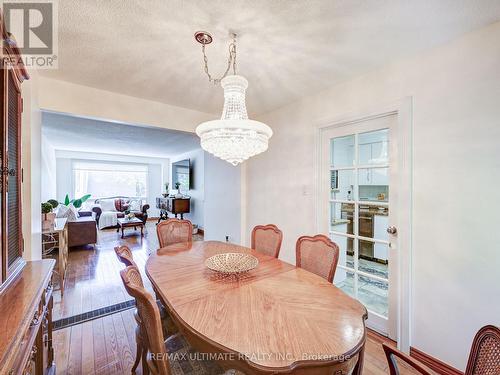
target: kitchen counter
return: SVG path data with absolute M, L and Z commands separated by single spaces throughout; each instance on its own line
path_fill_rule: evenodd
M 364 214 L 373 215 L 384 216 L 388 216 L 388 207 L 384 207 L 383 211 L 378 209 L 378 208 L 371 205 L 366 205 L 360 204 L 359 214 Z M 341 211 L 343 212 L 350 213 L 354 213 L 354 205 L 349 203 L 344 203 L 343 202 Z
M 332 221 L 331 225 L 333 226 L 345 224 L 349 224 L 350 222 L 350 220 L 344 219 L 336 219 Z

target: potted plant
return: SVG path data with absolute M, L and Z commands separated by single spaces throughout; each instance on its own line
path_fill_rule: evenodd
M 87 194 L 78 199 L 74 199 L 70 200 L 68 194 L 66 194 L 64 204 L 65 206 L 69 206 L 71 203 L 77 209 L 81 207 L 84 202 L 88 200 L 91 196 L 91 194 Z
M 134 218 L 135 216 L 134 212 L 133 214 L 129 209 L 126 209 L 124 212 L 125 218 L 126 220 L 130 220 Z
M 52 212 L 53 208 L 52 204 L 47 202 L 41 204 L 42 222 L 42 229 L 45 230 L 50 230 L 54 225 L 56 216 L 54 212 Z
M 53 210 L 57 208 L 59 206 L 59 202 L 58 201 L 54 199 L 51 199 L 46 202 L 49 203 L 52 205 L 53 209 Z
M 169 193 L 169 184 L 167 181 L 165 184 L 165 193 L 163 193 L 163 197 L 166 197 L 164 198 L 168 197 Z
M 176 182 L 175 185 L 176 191 L 177 189 L 177 194 L 174 196 L 177 198 L 182 198 L 182 194 L 180 190 L 181 183 L 180 182 Z

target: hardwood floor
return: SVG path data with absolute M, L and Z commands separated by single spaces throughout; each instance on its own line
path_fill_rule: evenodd
M 115 246 L 126 244 L 133 250 L 134 258 L 143 272 L 145 262 L 150 252 L 156 250 L 158 246 L 154 222 L 147 222 L 145 237 L 135 236 L 130 229 L 123 240 L 115 230 L 99 231 L 97 249 L 90 247 L 71 251 L 69 257 L 65 294 L 62 299 L 59 292 L 54 293 L 54 320 L 79 314 L 132 299 L 125 293 L 118 271 L 124 267 L 117 260 L 113 250 Z M 129 374 L 135 358 L 135 324 L 132 308 L 110 315 L 54 331 L 54 345 L 57 374 Z M 377 375 L 388 374 L 388 368 L 381 344 L 386 339 L 369 331 L 366 344 L 364 374 Z M 417 374 L 404 366 L 400 374 Z M 148 287 L 151 288 L 147 278 L 143 273 L 143 278 Z M 142 374 L 140 364 L 136 374 Z M 196 239 L 202 239 L 199 235 Z
M 114 247 L 121 245 L 128 245 L 133 251 L 134 259 L 141 270 L 146 286 L 152 291 L 148 278 L 144 275 L 144 265 L 151 251 L 156 251 L 159 246 L 156 231 L 155 221 L 148 221 L 144 231 L 144 237 L 140 237 L 140 230 L 135 232 L 131 229 L 125 230 L 125 238 L 120 238 L 121 234 L 112 229 L 98 231 L 98 243 L 95 249 L 91 246 L 70 249 L 66 274 L 65 291 L 63 299 L 59 291 L 54 294 L 54 304 L 53 319 L 57 320 L 126 301 L 131 299 L 124 289 L 118 272 L 123 268 L 122 264 L 118 261 L 114 252 Z M 195 234 L 194 239 L 199 240 L 203 237 Z

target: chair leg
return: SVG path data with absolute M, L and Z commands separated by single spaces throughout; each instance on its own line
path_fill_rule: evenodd
M 136 330 L 136 348 L 137 346 L 135 362 L 134 363 L 131 372 L 134 374 L 141 360 L 144 349 L 143 346 L 142 339 L 139 327 L 137 325 Z
M 134 373 L 135 373 L 138 366 L 142 358 L 142 354 L 143 350 L 142 346 L 143 345 L 138 342 L 137 345 L 136 356 L 135 361 L 132 368 L 131 372 Z
M 149 367 L 147 361 L 147 350 L 143 350 L 142 357 L 142 374 L 145 375 L 149 375 L 150 373 Z

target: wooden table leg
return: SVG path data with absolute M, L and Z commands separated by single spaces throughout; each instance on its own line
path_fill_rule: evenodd
M 124 228 L 122 225 L 121 230 L 121 238 L 124 238 Z
M 358 355 L 358 361 L 353 370 L 353 375 L 360 375 L 363 373 L 364 355 L 365 348 L 366 342 L 365 342 Z
M 58 236 L 59 243 L 58 270 L 60 282 L 61 298 L 64 294 L 65 272 L 67 263 L 68 253 L 67 230 L 66 226 L 63 231 L 60 232 Z

